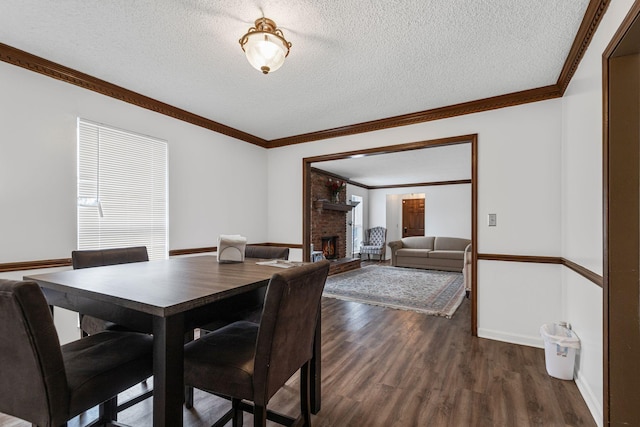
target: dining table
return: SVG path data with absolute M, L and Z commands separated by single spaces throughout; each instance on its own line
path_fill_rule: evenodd
M 153 334 L 153 427 L 179 427 L 183 425 L 184 382 L 183 359 L 183 348 L 186 335 L 215 318 L 217 309 L 223 304 L 225 299 L 267 286 L 272 275 L 280 271 L 283 265 L 266 265 L 257 259 L 247 259 L 239 263 L 218 263 L 215 255 L 199 255 L 65 271 L 28 275 L 23 279 L 34 281 L 40 286 L 50 306 L 60 307 L 97 317 L 139 331 Z M 311 408 L 313 413 L 320 411 L 320 346 L 321 320 L 318 318 L 311 372 Z M 295 268 L 297 262 L 284 266 Z

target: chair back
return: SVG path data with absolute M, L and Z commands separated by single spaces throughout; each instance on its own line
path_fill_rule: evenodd
M 329 270 L 329 262 L 325 260 L 290 269 L 273 275 L 269 283 L 258 334 L 254 364 L 254 403 L 265 406 L 267 402 L 290 377 L 312 358 L 315 331 L 320 312 L 321 297 Z
M 78 269 L 129 263 L 149 261 L 148 252 L 145 246 L 131 247 L 94 250 L 82 250 L 72 251 L 72 264 L 74 269 Z
M 38 285 L 32 282 L 5 280 L 0 279 L 0 412 L 8 414 L 29 421 L 35 425 L 48 426 L 55 420 L 65 421 L 69 406 L 69 395 L 65 369 L 59 342 L 49 307 Z
M 289 248 L 285 247 L 270 246 L 250 245 L 245 246 L 245 258 L 251 258 L 274 259 L 281 259 L 288 260 L 289 254 Z
M 384 247 L 386 239 L 386 231 L 387 231 L 385 227 L 374 227 L 368 230 L 368 245 Z

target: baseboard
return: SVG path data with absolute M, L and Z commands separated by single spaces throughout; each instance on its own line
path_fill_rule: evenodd
M 586 404 L 598 427 L 603 427 L 603 420 L 604 420 L 602 408 L 597 398 L 588 384 L 582 381 L 578 371 L 576 375 L 575 382 Z
M 544 344 L 541 337 L 537 336 L 532 336 L 509 333 L 501 331 L 486 329 L 482 328 L 478 328 L 478 337 L 490 339 L 498 341 L 527 346 L 539 348 L 544 348 Z

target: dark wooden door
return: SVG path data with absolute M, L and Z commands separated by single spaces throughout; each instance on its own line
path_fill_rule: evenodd
M 402 237 L 417 236 L 425 236 L 425 201 L 424 197 L 419 199 L 403 199 L 402 220 L 402 226 L 403 228 Z

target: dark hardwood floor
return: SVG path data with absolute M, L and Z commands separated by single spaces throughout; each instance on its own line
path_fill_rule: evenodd
M 323 298 L 323 321 L 322 410 L 311 419 L 315 427 L 410 426 L 422 427 L 459 426 L 513 427 L 538 426 L 596 426 L 574 382 L 558 380 L 548 376 L 544 367 L 544 350 L 471 337 L 469 333 L 470 306 L 467 299 L 451 319 L 427 316 L 422 314 Z M 185 426 L 209 426 L 229 407 L 227 401 L 196 391 L 194 410 L 184 410 Z M 297 414 L 298 380 L 296 375 L 271 401 L 269 408 L 288 414 Z M 151 399 L 121 413 L 118 421 L 133 426 L 151 426 Z M 26 423 L 0 414 L 0 426 L 31 426 Z M 91 418 L 69 422 L 70 427 L 81 426 Z M 246 414 L 244 426 L 252 426 L 252 416 Z

